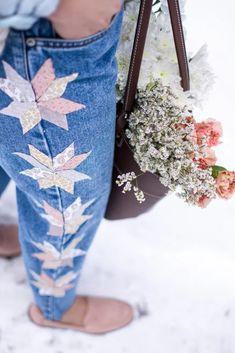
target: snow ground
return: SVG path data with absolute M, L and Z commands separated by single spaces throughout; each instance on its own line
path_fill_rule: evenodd
M 234 221 L 235 199 L 225 202 L 219 201 L 202 210 L 186 206 L 182 201 L 171 196 L 164 200 L 150 212 L 136 220 L 122 221 L 114 223 L 106 221 L 102 223 L 86 261 L 81 282 L 78 289 L 79 293 L 88 293 L 111 296 L 129 300 L 132 304 L 141 308 L 142 316 L 126 328 L 108 335 L 96 337 L 73 332 L 38 328 L 29 322 L 26 313 L 27 307 L 32 298 L 30 290 L 25 281 L 25 274 L 21 257 L 10 261 L 0 259 L 0 353 L 37 353 L 43 351 L 43 353 L 102 353 L 106 352 L 121 353 L 235 353 L 235 225 Z M 199 119 L 213 117 L 222 121 L 224 128 L 224 144 L 219 147 L 219 156 L 222 163 L 232 170 L 235 166 L 234 149 L 235 118 L 233 107 L 234 102 L 235 56 L 235 47 L 232 38 L 235 10 L 234 1 L 228 0 L 225 7 L 217 0 L 188 0 L 188 48 L 197 50 L 198 46 L 207 41 L 210 49 L 210 60 L 217 75 L 217 83 Z M 10 186 L 0 203 L 1 215 L 15 212 L 14 185 Z

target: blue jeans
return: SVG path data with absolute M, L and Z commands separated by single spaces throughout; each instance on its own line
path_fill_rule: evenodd
M 34 297 L 45 318 L 52 320 L 59 320 L 65 311 L 73 304 L 76 294 L 76 288 L 86 255 L 105 211 L 111 187 L 115 134 L 116 101 L 115 86 L 117 75 L 117 65 L 115 55 L 120 35 L 124 7 L 114 16 L 108 28 L 93 35 L 79 40 L 65 40 L 58 37 L 54 31 L 49 21 L 41 18 L 30 30 L 24 31 L 11 30 L 0 62 L 0 167 L 0 193 L 4 190 L 9 180 L 13 179 L 16 184 L 19 221 L 19 236 L 28 279 L 33 291 Z

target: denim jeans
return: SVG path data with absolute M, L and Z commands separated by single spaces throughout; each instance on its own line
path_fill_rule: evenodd
M 117 65 L 115 55 L 120 35 L 124 7 L 114 16 L 108 28 L 88 37 L 77 40 L 64 40 L 57 36 L 48 20 L 40 19 L 30 30 L 24 31 L 11 30 L 1 57 L 0 70 L 0 167 L 0 193 L 4 190 L 9 180 L 13 179 L 16 185 L 17 203 L 19 219 L 19 236 L 28 279 L 33 291 L 35 301 L 43 313 L 44 317 L 50 320 L 59 320 L 65 311 L 73 304 L 76 294 L 76 288 L 86 255 L 105 211 L 111 187 L 112 170 L 114 150 L 116 103 L 115 84 L 117 76 Z

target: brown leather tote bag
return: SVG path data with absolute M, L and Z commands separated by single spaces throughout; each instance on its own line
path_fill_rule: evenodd
M 116 185 L 117 175 L 133 171 L 138 175 L 142 173 L 134 159 L 132 150 L 125 135 L 125 130 L 127 123 L 126 118 L 132 111 L 134 106 L 140 69 L 149 22 L 153 4 L 153 0 L 141 0 L 140 4 L 139 13 L 136 29 L 129 70 L 125 93 L 124 97 L 117 105 L 116 143 L 114 160 L 112 188 L 106 211 L 105 218 L 111 220 L 115 220 L 136 217 L 143 213 L 148 211 L 152 206 L 163 198 L 167 194 L 168 190 L 160 183 L 158 175 L 147 172 L 138 177 L 138 185 L 140 189 L 144 191 L 145 197 L 145 201 L 140 204 L 136 199 L 133 192 L 122 193 L 121 188 Z M 181 80 L 181 85 L 185 91 L 189 89 L 189 76 L 188 63 L 186 51 L 182 23 L 178 0 L 168 0 L 168 4 L 174 40 L 178 61 Z

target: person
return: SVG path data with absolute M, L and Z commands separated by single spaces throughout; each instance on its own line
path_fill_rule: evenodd
M 18 0 L 6 1 L 0 0 L 0 28 L 10 28 L 1 57 L 0 68 L 0 189 L 2 194 L 10 179 L 15 181 L 19 224 L 19 240 L 28 280 L 32 289 L 35 303 L 30 304 L 28 311 L 29 317 L 36 324 L 48 327 L 76 329 L 88 333 L 106 333 L 129 324 L 133 319 L 133 307 L 126 302 L 111 298 L 82 295 L 76 295 L 76 289 L 87 253 L 104 214 L 111 188 L 112 170 L 114 152 L 116 105 L 115 84 L 117 76 L 117 65 L 115 55 L 120 36 L 124 7 L 122 0 Z M 7 256 L 18 254 L 18 240 L 14 238 L 15 228 L 5 226 L 1 229 L 0 236 L 5 239 L 0 247 L 1 254 Z

